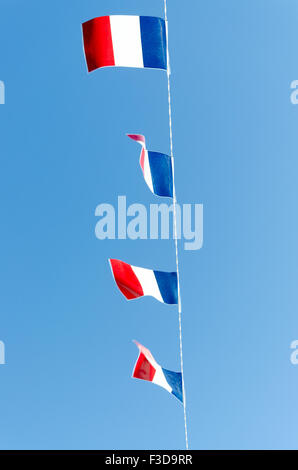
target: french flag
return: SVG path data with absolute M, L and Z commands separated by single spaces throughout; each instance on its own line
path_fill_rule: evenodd
M 122 261 L 114 259 L 110 259 L 109 261 L 115 281 L 119 289 L 126 298 L 126 299 L 130 300 L 145 296 L 151 296 L 163 303 L 170 304 L 178 304 L 177 272 L 164 272 L 133 266 Z
M 146 148 L 145 136 L 137 134 L 127 134 L 128 137 L 139 143 L 142 147 L 140 158 L 140 164 L 145 181 L 154 195 L 173 198 L 173 170 L 172 159 L 170 156 L 157 152 L 148 151 Z
M 182 374 L 176 372 L 170 371 L 161 367 L 155 360 L 150 351 L 138 342 L 134 341 L 139 349 L 139 355 L 133 371 L 133 378 L 135 378 L 151 382 L 162 387 L 175 396 L 179 401 L 183 403 L 182 382 Z
M 167 70 L 167 54 L 166 31 L 165 21 L 161 18 L 145 16 L 128 16 L 114 15 L 94 18 L 82 24 L 83 32 L 83 38 L 86 61 L 89 72 L 101 67 L 114 66 L 146 68 L 151 68 Z

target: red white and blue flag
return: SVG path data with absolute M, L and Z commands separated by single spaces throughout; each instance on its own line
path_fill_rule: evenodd
M 133 266 L 122 261 L 114 259 L 109 259 L 115 281 L 119 289 L 126 298 L 126 299 L 130 300 L 145 296 L 151 296 L 163 303 L 170 304 L 178 304 L 177 272 L 164 272 Z
M 157 152 L 147 151 L 146 146 L 145 138 L 143 135 L 133 134 L 127 134 L 129 138 L 139 143 L 142 147 L 140 158 L 140 164 L 145 181 L 150 189 L 155 195 L 165 197 L 173 197 L 173 170 L 172 159 L 170 156 Z
M 150 351 L 139 343 L 135 341 L 135 343 L 139 349 L 139 355 L 133 371 L 133 378 L 135 378 L 151 382 L 162 387 L 175 396 L 179 401 L 183 402 L 182 383 L 182 377 L 181 373 L 170 371 L 161 367 L 155 360 Z
M 84 47 L 87 65 L 89 72 L 101 67 L 114 66 L 146 68 L 153 68 L 167 70 L 166 28 L 163 18 L 144 16 L 135 16 L 113 15 L 94 18 L 82 24 Z

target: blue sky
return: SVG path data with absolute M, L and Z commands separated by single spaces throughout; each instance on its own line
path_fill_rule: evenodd
M 184 449 L 183 409 L 175 399 L 154 385 L 130 379 L 138 351 L 131 340 L 136 339 L 149 348 L 157 360 L 167 369 L 179 370 L 178 319 L 176 309 L 146 298 L 128 304 L 115 288 L 106 259 L 110 257 L 128 260 L 131 264 L 163 270 L 175 270 L 174 245 L 172 241 L 99 241 L 95 236 L 95 207 L 102 202 L 116 204 L 118 195 L 126 195 L 129 204 L 158 202 L 145 185 L 138 166 L 139 149 L 124 136 L 126 132 L 143 132 L 152 150 L 169 153 L 169 144 L 166 73 L 154 70 L 106 69 L 87 75 L 82 48 L 81 22 L 107 14 L 163 15 L 162 0 L 135 0 L 51 0 L 0 0 L 0 79 L 6 84 L 6 104 L 0 107 L 0 152 L 1 258 L 0 339 L 6 343 L 6 366 L 0 366 L 0 449 Z M 168 7 L 172 77 L 173 120 L 177 196 L 180 203 L 204 203 L 204 247 L 198 251 L 180 251 L 185 374 L 191 449 L 297 448 L 297 402 L 298 370 L 290 362 L 290 342 L 298 338 L 297 300 L 298 226 L 297 215 L 298 177 L 297 148 L 298 108 L 290 103 L 290 82 L 298 78 L 298 6 L 296 0 L 210 0 L 204 2 L 171 0 Z

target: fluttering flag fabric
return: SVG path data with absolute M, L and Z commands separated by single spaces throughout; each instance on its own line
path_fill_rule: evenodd
M 133 266 L 122 261 L 114 259 L 109 259 L 115 281 L 119 289 L 126 298 L 126 299 L 130 300 L 145 296 L 151 296 L 163 303 L 170 304 L 178 304 L 178 297 L 177 272 L 164 272 Z
M 113 66 L 146 68 L 151 68 L 167 70 L 167 59 L 166 32 L 165 21 L 160 17 L 140 16 L 113 15 L 94 18 L 82 24 L 83 32 L 83 38 L 85 54 L 88 70 L 90 72 L 101 67 Z
M 146 146 L 145 138 L 143 135 L 133 134 L 127 134 L 128 137 L 139 143 L 142 147 L 140 158 L 140 164 L 145 181 L 150 189 L 155 195 L 165 197 L 173 197 L 173 172 L 172 159 L 170 156 L 157 152 L 147 151 Z
M 183 403 L 182 382 L 182 377 L 181 373 L 177 372 L 170 371 L 161 367 L 155 360 L 150 351 L 142 345 L 135 341 L 135 343 L 139 349 L 139 355 L 133 371 L 133 378 L 135 378 L 151 382 L 162 387 L 172 394 L 180 401 Z

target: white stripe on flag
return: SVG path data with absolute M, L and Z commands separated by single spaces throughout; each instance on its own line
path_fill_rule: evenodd
M 114 52 L 115 66 L 133 67 L 144 68 L 140 24 L 140 20 L 139 16 L 133 16 L 111 15 L 110 19 L 112 38 Z
M 151 191 L 154 193 L 152 179 L 150 167 L 149 163 L 148 152 L 149 151 L 145 150 L 144 167 L 144 178 Z
M 150 295 L 154 297 L 161 302 L 163 302 L 163 301 L 154 273 L 152 270 L 133 266 L 131 266 L 143 289 L 144 295 Z
M 158 365 L 157 369 L 152 382 L 166 389 L 167 391 L 171 393 L 172 392 L 172 388 L 171 388 L 166 380 L 163 372 L 161 366 Z

